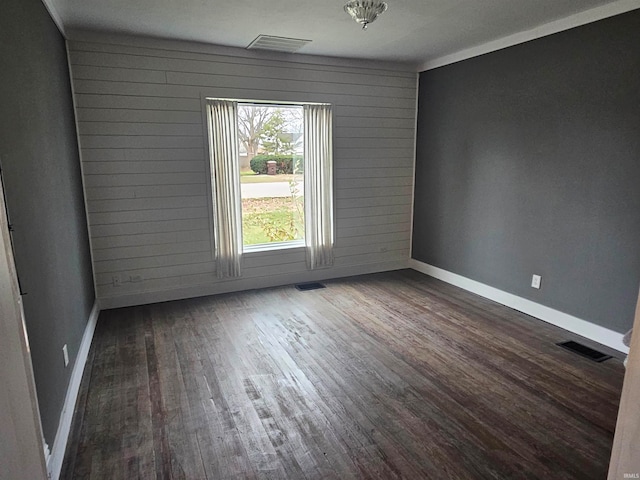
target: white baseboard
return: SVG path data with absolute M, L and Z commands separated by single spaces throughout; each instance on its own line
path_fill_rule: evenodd
M 45 441 L 43 436 L 42 439 L 42 440 L 44 452 L 45 464 L 48 465 L 51 457 L 51 453 L 48 445 Z
M 416 260 L 412 258 L 409 262 L 409 267 L 415 270 L 466 290 L 544 321 L 619 351 L 627 354 L 629 350 L 622 342 L 623 334 L 608 329 L 551 308 L 462 276 Z
M 58 428 L 51 452 L 47 460 L 47 468 L 49 480 L 58 480 L 60 475 L 66 448 L 69 437 L 75 406 L 89 351 L 100 311 L 96 300 L 91 311 L 75 361 L 63 407 Z

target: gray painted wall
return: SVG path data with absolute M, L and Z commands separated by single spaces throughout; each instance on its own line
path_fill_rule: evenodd
M 640 33 L 640 9 L 622 15 L 420 74 L 413 254 L 414 258 L 620 332 L 631 328 L 640 278 Z M 530 286 L 532 273 L 543 275 L 542 290 L 533 290 Z
M 5 0 L 0 18 L 0 56 L 2 63 L 0 70 L 0 151 L 10 219 L 14 227 L 13 237 L 17 269 L 25 296 L 23 300 L 45 440 L 52 447 L 76 354 L 94 301 L 94 293 L 73 110 L 64 41 L 40 0 Z M 62 348 L 67 343 L 71 360 L 69 367 L 64 368 Z

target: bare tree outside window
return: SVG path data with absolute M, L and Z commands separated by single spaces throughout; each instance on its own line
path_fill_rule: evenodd
M 238 135 L 241 145 L 247 153 L 250 158 L 256 155 L 260 146 L 261 138 L 265 125 L 269 120 L 273 113 L 273 108 L 267 106 L 245 105 L 239 105 L 238 114 Z

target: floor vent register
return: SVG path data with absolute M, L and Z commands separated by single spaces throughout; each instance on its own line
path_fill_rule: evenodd
M 559 346 L 594 361 L 600 363 L 613 357 L 610 356 L 598 351 L 574 341 L 567 341 L 556 344 Z
M 295 288 L 300 291 L 306 291 L 319 289 L 326 288 L 323 284 L 315 282 L 316 283 L 309 283 L 299 284 L 295 285 Z

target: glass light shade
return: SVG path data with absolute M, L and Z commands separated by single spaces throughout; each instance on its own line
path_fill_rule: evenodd
M 369 24 L 376 20 L 378 16 L 385 12 L 388 8 L 387 3 L 376 1 L 359 1 L 353 0 L 346 3 L 344 7 L 345 12 L 349 13 L 352 18 L 358 23 L 362 25 L 365 30 Z

